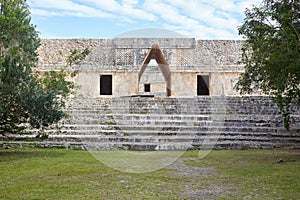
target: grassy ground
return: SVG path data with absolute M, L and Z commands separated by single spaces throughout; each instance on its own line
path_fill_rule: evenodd
M 219 175 L 209 177 L 209 181 L 212 185 L 218 183 L 225 186 L 228 190 L 226 194 L 219 199 L 299 199 L 300 195 L 300 151 L 258 150 L 254 150 L 250 151 L 213 151 L 204 159 L 200 161 L 193 161 L 186 164 L 199 167 L 214 166 Z
M 56 149 L 12 149 L 8 150 L 0 150 L 0 199 L 298 199 L 300 195 L 300 151 L 261 150 L 229 151 L 212 151 L 204 159 L 198 160 L 198 151 L 190 151 L 186 153 L 175 163 L 171 166 L 151 173 L 133 174 L 118 171 L 107 167 L 98 161 L 87 151 L 79 151 Z

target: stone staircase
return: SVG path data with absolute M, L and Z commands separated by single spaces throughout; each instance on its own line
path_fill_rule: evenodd
M 76 149 L 109 150 L 121 149 L 132 150 L 175 150 L 198 149 L 237 149 L 260 148 L 280 148 L 289 149 L 300 148 L 300 113 L 298 109 L 292 116 L 292 128 L 290 133 L 284 129 L 281 117 L 278 113 L 278 108 L 266 97 L 257 97 L 253 96 L 239 97 L 220 96 L 212 97 L 184 98 L 131 97 L 105 98 L 77 98 L 73 99 L 68 110 L 70 117 L 61 122 L 61 128 L 47 130 L 49 137 L 45 140 L 36 140 L 34 135 L 11 136 L 10 138 L 0 138 L 3 147 L 20 146 L 58 147 Z

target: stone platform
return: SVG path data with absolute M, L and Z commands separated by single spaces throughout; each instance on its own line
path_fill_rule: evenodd
M 74 98 L 68 110 L 70 118 L 61 122 L 61 128 L 47 130 L 49 138 L 41 141 L 35 139 L 35 135 L 29 135 L 11 136 L 9 139 L 2 137 L 0 142 L 2 147 L 23 146 L 56 147 L 76 149 L 109 150 L 123 149 L 130 150 L 175 150 L 198 149 L 245 149 L 254 148 L 271 149 L 275 148 L 282 149 L 291 149 L 300 148 L 300 113 L 297 109 L 292 116 L 291 132 L 287 132 L 283 127 L 282 119 L 278 109 L 269 98 L 260 96 L 248 96 L 244 97 L 230 96 L 219 96 L 187 98 L 170 98 L 140 97 L 101 98 Z

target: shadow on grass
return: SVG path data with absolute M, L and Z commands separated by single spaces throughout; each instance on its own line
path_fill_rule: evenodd
M 66 150 L 58 150 L 56 149 L 51 151 L 51 149 L 49 152 L 49 149 L 7 149 L 3 150 L 0 150 L 0 162 L 15 161 L 28 158 L 40 158 L 44 157 L 51 158 L 55 158 L 62 157 L 66 155 Z

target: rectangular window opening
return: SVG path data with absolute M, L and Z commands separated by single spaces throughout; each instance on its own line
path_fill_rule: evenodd
M 112 95 L 112 75 L 101 75 L 100 78 L 100 95 Z
M 198 75 L 197 78 L 197 95 L 209 95 L 209 75 Z
M 151 85 L 149 84 L 144 84 L 144 92 L 151 92 Z

